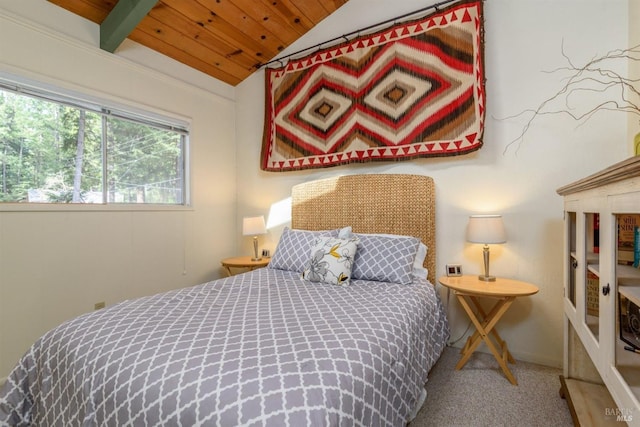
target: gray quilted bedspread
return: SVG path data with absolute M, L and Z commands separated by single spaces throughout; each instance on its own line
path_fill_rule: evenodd
M 355 280 L 349 288 L 303 282 L 297 273 L 264 268 L 252 272 L 162 294 L 131 300 L 70 320 L 42 336 L 19 361 L 0 393 L 0 425 L 75 426 L 330 426 L 403 426 L 417 402 L 428 372 L 441 353 L 449 333 L 443 307 L 432 286 L 425 281 L 405 285 Z

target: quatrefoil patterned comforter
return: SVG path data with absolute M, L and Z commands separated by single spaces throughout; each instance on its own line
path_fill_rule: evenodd
M 298 426 L 405 425 L 427 380 L 427 373 L 443 351 L 449 332 L 444 309 L 432 285 L 421 279 L 410 285 L 354 280 L 349 288 L 301 281 L 299 273 L 266 268 L 184 289 L 128 301 L 68 321 L 42 336 L 19 361 L 0 393 L 0 425 L 77 426 L 192 426 L 196 425 L 227 426 Z

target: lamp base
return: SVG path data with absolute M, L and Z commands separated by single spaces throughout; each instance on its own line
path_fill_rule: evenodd
M 262 259 L 260 255 L 259 257 L 258 250 L 258 240 L 257 236 L 254 236 L 253 239 L 254 252 L 254 256 L 251 259 L 251 261 L 259 261 Z
M 489 275 L 489 271 L 490 251 L 489 247 L 486 243 L 483 248 L 484 273 L 484 274 L 478 276 L 479 280 L 487 282 L 491 282 L 496 281 L 496 277 L 494 276 Z

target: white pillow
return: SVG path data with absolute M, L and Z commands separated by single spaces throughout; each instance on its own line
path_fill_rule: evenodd
M 317 239 L 311 249 L 310 259 L 307 266 L 302 274 L 302 278 L 314 282 L 321 282 L 341 286 L 348 286 L 351 278 L 351 271 L 356 252 L 358 241 L 356 238 L 344 239 L 329 237 L 322 237 Z
M 351 226 L 347 226 L 340 229 L 339 229 L 338 233 L 338 237 L 342 239 L 347 239 L 353 237 L 352 228 Z
M 424 243 L 420 242 L 416 256 L 414 261 L 412 274 L 415 277 L 427 278 L 428 274 L 428 269 L 424 267 L 424 262 L 427 255 L 428 248 Z

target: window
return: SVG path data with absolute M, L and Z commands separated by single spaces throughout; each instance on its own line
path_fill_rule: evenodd
M 118 110 L 45 91 L 6 84 L 0 81 L 0 202 L 21 203 L 59 203 L 150 204 L 187 205 L 185 156 L 188 133 L 186 126 L 150 116 Z

